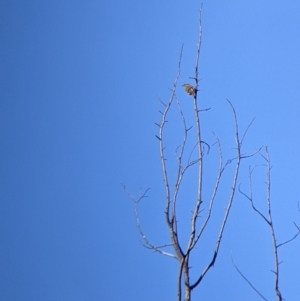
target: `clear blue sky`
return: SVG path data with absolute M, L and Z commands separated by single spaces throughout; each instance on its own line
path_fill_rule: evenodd
M 0 6 L 0 164 L 0 301 L 64 301 L 175 300 L 176 261 L 152 253 L 141 246 L 135 224 L 132 204 L 122 190 L 120 182 L 124 181 L 132 194 L 137 195 L 140 188 L 153 188 L 140 209 L 145 232 L 154 244 L 169 243 L 162 210 L 164 199 L 155 122 L 160 121 L 158 95 L 165 101 L 176 73 L 180 48 L 184 42 L 181 85 L 193 74 L 197 29 L 199 1 L 12 1 L 2 0 Z M 200 64 L 200 98 L 203 106 L 212 108 L 203 118 L 207 142 L 212 142 L 212 130 L 219 135 L 227 156 L 233 146 L 233 121 L 226 99 L 230 99 L 235 106 L 242 130 L 255 117 L 245 148 L 249 153 L 262 144 L 268 145 L 272 162 L 272 195 L 275 221 L 279 242 L 289 238 L 296 232 L 292 221 L 300 222 L 300 215 L 296 208 L 299 200 L 300 96 L 299 80 L 300 74 L 300 1 L 227 1 L 203 1 L 203 35 Z M 273 262 L 269 230 L 251 210 L 248 203 L 241 195 L 237 196 L 216 265 L 193 295 L 195 300 L 260 300 L 236 272 L 230 261 L 231 250 L 237 264 L 269 300 L 275 300 L 273 289 Z M 286 300 L 300 300 L 299 280 L 300 274 L 300 239 L 281 249 L 281 289 Z M 202 270 L 214 247 L 214 229 L 206 235 L 208 242 L 199 248 L 193 260 L 193 275 Z M 261 209 L 265 209 L 263 185 L 264 174 L 262 169 L 258 172 L 257 201 Z M 244 163 L 239 183 L 247 190 L 247 167 L 263 161 L 258 157 Z M 188 110 L 190 99 L 181 91 L 177 92 L 184 109 Z M 222 204 L 216 212 L 216 223 L 223 210 Z M 214 178 L 208 167 L 207 176 Z

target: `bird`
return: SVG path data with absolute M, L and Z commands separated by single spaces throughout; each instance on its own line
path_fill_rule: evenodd
M 189 84 L 186 83 L 181 86 L 183 86 L 185 90 L 188 95 L 195 96 L 195 93 L 196 89 L 192 86 Z

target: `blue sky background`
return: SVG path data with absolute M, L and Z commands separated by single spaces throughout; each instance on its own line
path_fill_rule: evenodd
M 180 49 L 184 42 L 180 85 L 193 76 L 198 26 L 199 1 L 3 1 L 0 5 L 0 77 L 0 154 L 1 158 L 0 171 L 0 299 L 8 301 L 62 300 L 108 300 L 175 300 L 177 265 L 175 261 L 150 252 L 141 246 L 135 223 L 132 203 L 123 192 L 120 182 L 124 182 L 132 194 L 137 196 L 139 189 L 152 188 L 140 209 L 143 227 L 152 243 L 159 245 L 169 242 L 163 214 L 164 196 L 156 135 L 161 106 L 156 96 L 166 101 L 176 74 Z M 300 71 L 300 1 L 234 1 L 203 1 L 203 36 L 200 63 L 200 107 L 212 109 L 202 115 L 205 141 L 213 143 L 212 130 L 220 137 L 226 159 L 231 158 L 234 144 L 232 115 L 225 98 L 234 103 L 242 131 L 256 117 L 245 144 L 245 151 L 251 152 L 261 145 L 269 146 L 272 165 L 272 196 L 275 227 L 279 242 L 289 238 L 296 232 L 292 221 L 300 223 L 300 213 L 296 210 L 299 199 L 300 93 L 299 83 Z M 247 200 L 237 194 L 216 265 L 193 294 L 194 300 L 260 300 L 237 273 L 230 262 L 231 250 L 237 264 L 267 299 L 275 300 L 273 289 L 273 257 L 269 228 L 251 211 Z M 286 301 L 299 300 L 300 243 L 299 239 L 280 249 L 281 269 L 280 287 Z M 192 279 L 200 272 L 211 258 L 218 226 L 224 209 L 232 167 L 226 173 L 213 218 L 213 222 L 193 257 Z M 261 167 L 257 172 L 255 191 L 258 206 L 265 211 L 264 171 Z M 247 166 L 264 163 L 258 156 L 244 163 L 238 182 L 247 190 Z M 192 123 L 191 99 L 179 89 L 178 96 L 188 119 Z M 170 125 L 170 163 L 178 132 L 175 121 L 173 129 Z M 205 171 L 209 183 L 216 175 L 209 165 Z M 186 236 L 187 225 L 182 218 L 182 239 Z M 214 147 L 209 158 L 212 163 L 217 152 Z M 193 197 L 186 183 L 186 195 Z M 181 209 L 191 210 L 181 202 Z M 204 194 L 210 195 L 209 184 Z

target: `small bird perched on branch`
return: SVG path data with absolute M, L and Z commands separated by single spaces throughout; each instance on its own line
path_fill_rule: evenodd
M 195 91 L 196 89 L 192 86 L 189 84 L 184 84 L 181 86 L 183 86 L 187 94 L 190 95 L 195 96 Z

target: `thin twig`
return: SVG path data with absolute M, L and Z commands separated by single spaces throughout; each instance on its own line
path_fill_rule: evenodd
M 278 248 L 294 240 L 299 235 L 300 231 L 299 227 L 294 223 L 297 228 L 298 228 L 298 232 L 290 239 L 284 242 L 277 245 L 277 249 Z
M 260 293 L 244 275 L 238 268 L 235 263 L 233 259 L 232 255 L 231 253 L 231 257 L 232 263 L 235 268 L 240 275 L 250 286 L 263 300 L 268 301 L 264 296 Z

